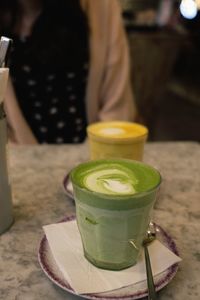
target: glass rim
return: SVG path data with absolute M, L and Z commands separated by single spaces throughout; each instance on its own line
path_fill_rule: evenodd
M 80 190 L 91 195 L 92 194 L 96 195 L 97 196 L 105 198 L 103 199 L 108 199 L 112 200 L 113 196 L 115 199 L 115 200 L 119 200 L 124 199 L 122 200 L 127 200 L 131 198 L 142 197 L 158 189 L 162 182 L 162 177 L 160 172 L 154 167 L 146 163 L 140 161 L 128 159 L 118 158 L 120 159 L 105 159 L 93 160 L 82 163 L 81 164 L 81 165 L 86 164 L 91 164 L 97 162 L 116 162 L 120 161 L 133 162 L 137 164 L 144 165 L 154 170 L 159 176 L 159 180 L 156 185 L 144 191 L 134 193 L 126 195 L 120 194 L 111 194 L 96 192 L 83 187 L 82 187 L 73 181 L 73 173 L 75 173 L 80 166 L 80 165 L 77 166 L 73 168 L 70 172 L 70 179 L 73 185 L 77 187 Z
M 147 136 L 148 136 L 149 131 L 147 127 L 146 126 L 135 122 L 124 121 L 120 121 L 114 120 L 116 121 L 109 121 L 92 123 L 87 126 L 86 130 L 89 137 L 94 138 L 97 140 L 99 140 L 104 141 L 108 143 L 119 142 L 125 143 L 126 142 L 136 141 L 142 139 Z M 106 129 L 106 125 L 114 126 L 117 125 L 117 124 L 126 126 L 135 127 L 142 129 L 143 131 L 142 133 L 138 133 L 138 135 L 132 136 L 130 135 L 125 137 L 121 136 L 114 136 L 110 135 L 106 136 L 95 133 L 93 129 L 102 125 L 102 130 L 105 126 Z

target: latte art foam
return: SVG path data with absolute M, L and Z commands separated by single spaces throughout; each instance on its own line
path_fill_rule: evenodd
M 147 135 L 148 131 L 147 128 L 139 124 L 130 122 L 112 121 L 110 122 L 100 122 L 94 123 L 88 126 L 87 129 L 88 135 L 93 137 L 100 138 L 105 138 L 106 140 L 109 138 L 113 138 L 114 140 L 119 139 L 121 140 L 132 139 L 140 138 Z
M 97 193 L 111 195 L 125 196 L 134 195 L 141 192 L 145 192 L 155 186 L 160 180 L 160 176 L 156 170 L 148 166 L 135 161 L 123 160 L 120 159 L 116 160 L 103 160 L 91 161 L 83 164 L 75 168 L 71 175 L 74 183 L 76 183 L 80 188 Z
M 104 169 L 97 171 L 95 171 L 95 170 L 91 172 L 85 177 L 84 181 L 86 188 L 92 191 L 101 193 L 110 194 L 116 194 L 120 195 L 122 194 L 127 195 L 134 194 L 136 191 L 134 186 L 137 185 L 137 181 L 134 176 L 134 173 L 129 174 L 130 172 L 129 170 L 125 168 L 121 168 L 121 166 L 118 166 L 118 168 Z
M 108 128 L 110 127 L 106 128 L 104 128 L 99 130 L 99 132 L 100 134 L 105 136 L 120 135 L 126 134 L 126 132 L 123 128 L 113 127 Z

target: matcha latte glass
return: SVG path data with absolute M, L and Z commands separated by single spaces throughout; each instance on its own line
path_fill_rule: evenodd
M 148 134 L 148 129 L 144 126 L 136 123 L 120 121 L 112 121 L 108 122 L 99 122 L 91 124 L 87 128 L 87 133 L 89 142 L 90 152 L 90 158 L 94 160 L 97 159 L 120 158 L 139 160 L 141 161 L 143 157 L 144 147 Z
M 97 267 L 114 270 L 118 270 L 126 268 L 136 263 L 142 246 L 142 242 L 146 232 L 151 216 L 152 209 L 156 198 L 156 193 L 159 187 L 161 181 L 161 177 L 158 171 L 152 167 L 138 161 L 121 159 L 113 160 L 100 160 L 92 161 L 81 164 L 73 169 L 70 175 L 73 186 L 76 208 L 77 222 L 81 237 L 85 257 Z

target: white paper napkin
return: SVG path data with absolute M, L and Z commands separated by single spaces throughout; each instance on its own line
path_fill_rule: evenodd
M 143 253 L 135 266 L 119 271 L 111 271 L 98 268 L 93 265 L 84 258 L 81 240 L 76 221 L 74 220 L 67 222 L 48 225 L 43 227 L 53 256 L 59 268 L 70 285 L 77 294 L 92 293 L 96 293 L 108 291 L 120 288 L 142 281 L 146 279 L 146 271 Z M 157 240 L 156 240 L 148 246 L 150 255 L 153 274 L 154 276 L 162 272 L 175 263 L 182 260 Z

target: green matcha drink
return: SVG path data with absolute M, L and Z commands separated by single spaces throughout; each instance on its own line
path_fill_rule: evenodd
M 77 222 L 82 240 L 85 257 L 96 266 L 107 269 L 118 270 L 134 265 L 137 261 L 145 234 L 150 220 L 152 210 L 156 197 L 156 193 L 160 184 L 161 180 L 159 172 L 150 166 L 133 160 L 116 159 L 114 160 L 101 160 L 86 162 L 73 169 L 70 175 L 71 177 L 76 205 Z

